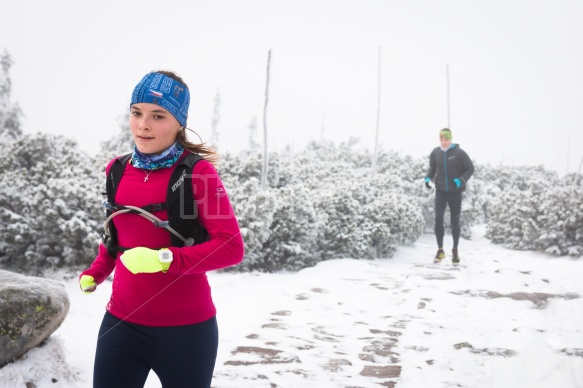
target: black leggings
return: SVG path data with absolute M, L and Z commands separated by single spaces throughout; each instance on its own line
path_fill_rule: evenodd
M 191 325 L 164 327 L 152 327 L 133 324 L 121 320 L 106 312 L 99 333 L 95 358 L 93 381 L 93 388 L 142 388 L 151 369 L 156 373 L 164 387 L 173 388 L 191 387 L 204 388 L 210 387 L 217 354 L 218 342 L 218 325 L 215 317 L 201 323 Z
M 435 231 L 438 247 L 443 247 L 444 233 L 445 233 L 444 226 L 444 216 L 446 205 L 449 205 L 451 226 L 453 241 L 453 248 L 457 250 L 461 231 L 460 224 L 460 220 L 462 197 L 462 192 L 448 192 L 436 190 L 435 203 Z

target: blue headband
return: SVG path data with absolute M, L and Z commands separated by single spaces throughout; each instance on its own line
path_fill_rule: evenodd
M 176 118 L 183 127 L 186 127 L 190 96 L 189 92 L 186 86 L 170 77 L 160 73 L 152 72 L 143 77 L 133 91 L 130 106 L 137 103 L 150 103 L 158 105 L 164 108 Z

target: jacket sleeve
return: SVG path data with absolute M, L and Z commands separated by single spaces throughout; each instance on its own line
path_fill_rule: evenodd
M 461 155 L 463 174 L 459 177 L 465 182 L 467 182 L 473 174 L 474 172 L 474 166 L 471 160 L 466 152 L 462 150 L 462 155 Z
M 115 268 L 116 264 L 116 260 L 109 255 L 104 245 L 100 243 L 99 246 L 99 251 L 97 256 L 93 263 L 91 264 L 90 268 L 84 271 L 79 275 L 79 279 L 84 275 L 89 275 L 93 277 L 97 285 L 101 284 L 104 281 L 108 278 Z
M 428 177 L 433 180 L 435 178 L 436 172 L 437 167 L 434 155 L 435 151 L 434 149 L 430 154 L 429 159 L 429 169 L 427 172 L 426 177 Z
M 208 162 L 203 160 L 196 164 L 193 171 L 193 191 L 198 211 L 198 218 L 202 226 L 207 230 L 209 237 L 206 242 L 188 247 L 168 247 L 173 253 L 173 261 L 168 272 L 177 274 L 190 273 L 202 273 L 235 265 L 241 262 L 244 256 L 244 246 L 238 222 L 228 196 L 216 169 Z

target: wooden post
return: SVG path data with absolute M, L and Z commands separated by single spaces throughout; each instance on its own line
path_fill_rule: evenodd
M 271 48 L 268 52 L 267 68 L 266 75 L 266 79 L 265 96 L 263 116 L 264 142 L 264 148 L 262 176 L 262 188 L 263 190 L 267 189 L 268 185 L 267 179 L 268 173 L 268 144 L 267 121 L 267 110 L 269 94 L 270 65 L 271 55 Z
M 446 80 L 447 86 L 446 84 L 447 90 L 447 128 L 451 129 L 450 114 L 450 86 L 449 69 L 449 65 L 446 65 Z
M 373 153 L 372 168 L 373 174 L 376 170 L 378 151 L 379 146 L 378 145 L 380 118 L 381 93 L 381 46 L 378 49 L 378 83 L 377 106 L 377 113 L 376 128 L 374 148 Z
M 583 155 L 582 157 L 579 166 L 579 167 L 574 177 L 574 185 L 576 185 L 580 174 L 581 173 L 581 169 L 583 165 Z

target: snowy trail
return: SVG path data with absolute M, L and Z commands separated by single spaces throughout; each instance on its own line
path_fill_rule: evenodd
M 208 273 L 218 311 L 220 341 L 213 388 L 311 387 L 325 388 L 366 387 L 431 388 L 452 387 L 551 387 L 572 388 L 583 387 L 583 261 L 507 250 L 484 239 L 482 229 L 476 227 L 472 241 L 462 240 L 460 247 L 462 265 L 453 268 L 449 257 L 439 265 L 431 263 L 435 250 L 434 236 L 425 234 L 413 246 L 400 248 L 394 258 L 383 260 L 361 260 L 341 259 L 324 262 L 296 273 L 256 274 Z M 0 369 L 0 388 L 16 386 L 2 384 L 5 377 L 23 375 L 23 381 L 34 380 L 37 388 L 90 388 L 96 335 L 112 283 L 106 282 L 92 296 L 80 293 L 75 278 L 65 282 L 71 301 L 71 309 L 64 323 L 53 336 L 66 350 L 66 365 L 56 365 L 48 350 L 41 349 L 28 359 Z M 159 379 L 151 372 L 146 388 L 160 388 Z M 77 381 L 69 384 L 71 369 L 77 374 Z
M 431 263 L 435 248 L 433 235 L 424 235 L 413 247 L 401 248 L 394 259 L 373 261 L 337 260 L 323 263 L 284 279 L 279 275 L 278 284 L 266 285 L 263 293 L 245 300 L 263 304 L 264 313 L 249 318 L 261 321 L 235 340 L 229 339 L 230 352 L 222 352 L 217 365 L 214 387 L 404 387 L 514 387 L 583 386 L 583 313 L 581 276 L 583 263 L 524 252 L 508 251 L 480 237 L 461 243 L 462 266 L 455 268 L 448 259 L 439 265 Z M 214 279 L 216 290 L 222 289 L 217 283 L 226 277 Z M 237 319 L 248 319 L 244 314 Z

